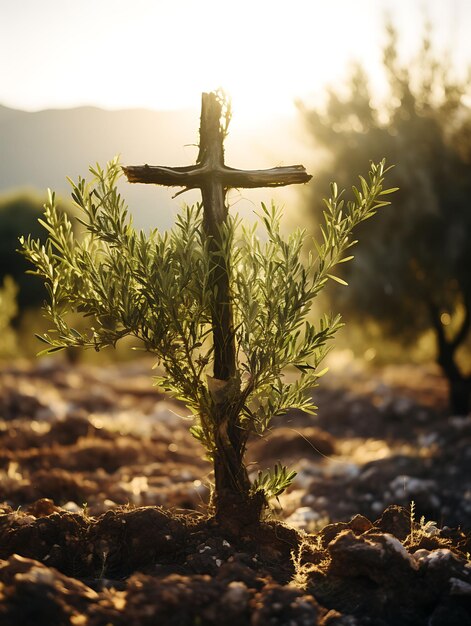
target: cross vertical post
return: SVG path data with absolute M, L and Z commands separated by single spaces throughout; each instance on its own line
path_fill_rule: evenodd
M 212 263 L 211 271 L 213 275 L 212 281 L 213 289 L 212 317 L 214 346 L 214 379 L 229 381 L 236 373 L 236 354 L 229 277 L 230 269 L 223 252 L 222 229 L 228 211 L 225 200 L 226 192 L 224 181 L 215 176 L 204 181 L 201 187 L 204 213 L 203 218 L 203 226 L 208 237 Z M 224 167 L 224 149 L 223 145 L 225 130 L 221 125 L 222 111 L 221 101 L 212 94 L 203 93 L 202 98 L 202 105 L 200 135 L 200 147 L 197 163 L 211 171 L 216 171 Z

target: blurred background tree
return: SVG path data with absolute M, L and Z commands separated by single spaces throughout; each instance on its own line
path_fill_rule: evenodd
M 44 228 L 39 224 L 38 219 L 42 217 L 46 198 L 33 191 L 18 191 L 0 197 L 0 281 L 6 276 L 10 276 L 18 287 L 18 308 L 20 315 L 27 309 L 37 308 L 43 304 L 46 296 L 43 283 L 37 277 L 26 273 L 31 268 L 24 258 L 17 251 L 19 244 L 19 237 L 25 233 L 30 233 L 34 236 L 45 240 Z M 66 205 L 62 201 L 61 206 L 62 210 L 73 211 L 71 203 Z
M 17 313 L 17 305 L 16 301 L 17 287 L 11 276 L 6 276 L 3 281 L 3 285 L 0 286 L 0 358 L 7 358 L 13 356 L 16 352 L 16 335 L 11 325 L 13 319 Z
M 18 299 L 19 309 L 39 307 L 45 299 L 45 292 L 40 280 L 26 273 L 29 268 L 26 262 L 17 252 L 19 245 L 18 238 L 25 232 L 30 232 L 44 239 L 44 230 L 38 222 L 43 212 L 44 198 L 32 191 L 19 191 L 0 197 L 0 280 L 6 276 L 11 276 L 19 288 Z
M 40 309 L 46 299 L 46 292 L 43 283 L 38 277 L 25 273 L 32 268 L 17 251 L 19 244 L 19 237 L 25 233 L 31 233 L 42 240 L 46 240 L 44 228 L 37 221 L 43 215 L 46 196 L 34 190 L 16 190 L 0 196 L 0 358 L 15 356 L 34 356 L 38 351 L 38 343 L 31 329 L 33 328 L 39 332 L 48 326 Z M 75 212 L 72 202 L 60 200 L 59 207 L 70 214 Z
M 470 343 L 471 307 L 471 130 L 470 79 L 455 79 L 446 56 L 432 49 L 430 27 L 426 28 L 417 57 L 409 62 L 401 62 L 398 53 L 398 39 L 396 29 L 389 23 L 383 61 L 388 90 L 386 104 L 375 105 L 365 71 L 358 65 L 352 71 L 344 92 L 330 90 L 324 108 L 310 108 L 301 103 L 300 108 L 309 132 L 316 143 L 326 150 L 328 157 L 321 172 L 316 166 L 317 174 L 307 205 L 317 221 L 332 170 L 341 187 L 349 187 L 354 179 L 354 172 L 366 168 L 370 160 L 386 157 L 388 164 L 397 164 L 391 172 L 390 184 L 401 188 L 394 196 L 393 206 L 378 220 L 364 223 L 357 234 L 364 244 L 355 251 L 356 263 L 345 265 L 343 277 L 350 285 L 349 289 L 330 291 L 330 296 L 351 321 L 365 326 L 371 320 L 380 330 L 381 337 L 396 340 L 409 354 L 424 335 L 431 331 L 435 337 L 436 359 L 449 383 L 450 410 L 456 414 L 467 414 L 470 408 L 471 377 L 457 358 L 459 348 Z

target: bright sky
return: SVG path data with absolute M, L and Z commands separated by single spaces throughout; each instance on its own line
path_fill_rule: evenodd
M 199 107 L 200 93 L 222 86 L 232 96 L 234 109 L 238 116 L 251 116 L 254 121 L 266 114 L 286 113 L 294 110 L 293 100 L 321 91 L 322 85 L 342 80 L 352 60 L 362 60 L 374 77 L 380 62 L 379 48 L 384 38 L 383 21 L 388 9 L 401 33 L 401 42 L 409 51 L 419 39 L 424 12 L 436 26 L 437 39 L 446 45 L 453 43 L 453 57 L 458 64 L 471 61 L 471 2 L 467 0 L 236 0 L 56 0 L 0 0 L 0 104 L 30 110 L 88 105 L 95 105 L 107 108 L 140 107 L 159 109 Z

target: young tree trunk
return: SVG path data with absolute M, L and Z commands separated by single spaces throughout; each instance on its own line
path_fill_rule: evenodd
M 244 457 L 246 442 L 246 432 L 238 426 L 234 417 L 229 417 L 228 413 L 221 406 L 221 413 L 217 420 L 218 425 L 215 431 L 216 452 L 214 458 L 214 465 L 215 487 L 213 498 L 216 519 L 220 525 L 225 527 L 235 534 L 239 534 L 242 527 L 259 523 L 265 503 L 263 494 L 250 494 L 251 485 L 244 461 Z

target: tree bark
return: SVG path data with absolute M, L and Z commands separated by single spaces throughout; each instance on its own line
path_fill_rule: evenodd
M 438 358 L 438 362 L 442 370 L 448 381 L 449 389 L 449 407 L 452 414 L 457 415 L 467 415 L 470 410 L 471 386 L 471 378 L 463 375 L 456 362 L 455 353 L 457 348 L 450 342 L 439 340 Z
M 226 418 L 220 421 L 220 425 L 215 437 L 216 441 L 216 450 L 214 461 L 215 489 L 213 499 L 215 510 L 215 518 L 219 524 L 237 536 L 243 527 L 258 524 L 265 504 L 265 500 L 262 493 L 250 494 L 251 485 L 246 467 L 243 461 L 245 446 L 235 434 L 233 423 Z
M 449 387 L 449 408 L 452 414 L 457 415 L 468 415 L 471 409 L 471 376 L 465 376 L 461 371 L 456 361 L 456 352 L 465 339 L 469 331 L 470 323 L 470 308 L 466 305 L 465 316 L 460 328 L 453 339 L 448 339 L 441 321 L 438 307 L 433 303 L 429 301 L 429 309 L 433 328 L 436 336 L 437 350 L 437 361 L 447 379 Z
M 450 408 L 453 415 L 466 416 L 470 413 L 471 407 L 471 377 L 463 377 L 460 379 L 449 379 Z

